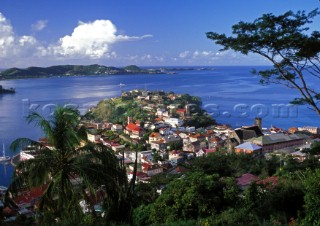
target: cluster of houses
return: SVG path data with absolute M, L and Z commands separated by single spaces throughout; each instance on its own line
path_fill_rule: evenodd
M 162 107 L 154 108 L 158 105 L 149 106 L 151 102 L 163 100 L 163 96 L 167 94 L 166 98 L 174 99 L 178 96 L 172 93 L 143 91 L 131 91 L 123 94 L 123 97 L 130 98 L 134 100 L 143 101 L 145 109 L 152 110 L 155 115 L 155 120 L 142 123 L 129 117 L 125 125 L 106 123 L 91 123 L 90 126 L 96 129 L 107 129 L 126 136 L 119 136 L 127 141 L 143 144 L 149 150 L 140 152 L 137 155 L 139 165 L 137 176 L 138 180 L 145 180 L 156 174 L 164 172 L 172 173 L 176 173 L 176 169 L 179 169 L 179 163 L 183 163 L 186 160 L 207 155 L 213 152 L 220 151 L 251 154 L 261 156 L 274 152 L 283 152 L 291 154 L 300 159 L 304 159 L 305 153 L 301 153 L 301 149 L 310 147 L 311 143 L 320 140 L 310 138 L 310 134 L 318 135 L 320 131 L 317 127 L 306 126 L 308 127 L 291 128 L 287 131 L 273 126 L 269 129 L 262 129 L 262 118 L 255 118 L 253 125 L 233 129 L 225 125 L 219 125 L 209 126 L 205 128 L 199 128 L 184 126 L 186 120 L 193 115 L 188 104 L 182 108 L 172 104 L 166 106 L 160 101 Z M 130 150 L 124 145 L 116 141 L 109 140 L 97 134 L 92 134 L 88 133 L 88 139 L 93 142 L 101 142 L 115 151 L 118 155 L 128 166 L 128 177 L 132 179 L 132 174 L 133 170 L 132 165 L 136 159 L 136 155 L 134 150 Z
M 265 156 L 271 153 L 286 153 L 303 162 L 306 154 L 302 150 L 309 147 L 314 142 L 320 142 L 320 128 L 310 126 L 289 128 L 288 131 L 273 126 L 269 129 L 262 128 L 262 119 L 257 117 L 251 125 L 233 129 L 225 125 L 211 125 L 204 128 L 196 128 L 192 126 L 185 126 L 185 123 L 193 114 L 188 103 L 183 106 L 176 104 L 164 104 L 164 98 L 174 100 L 180 96 L 173 93 L 142 91 L 123 92 L 121 99 L 136 100 L 143 104 L 142 108 L 154 114 L 154 120 L 145 122 L 134 121 L 132 117 L 128 117 L 126 124 L 114 124 L 110 122 L 83 122 L 88 129 L 87 136 L 88 140 L 95 143 L 99 143 L 108 147 L 115 152 L 116 156 L 127 166 L 128 180 L 133 179 L 134 163 L 138 162 L 138 168 L 136 174 L 137 182 L 147 182 L 153 176 L 161 173 L 180 174 L 188 170 L 181 164 L 191 159 L 205 156 L 218 151 L 251 154 L 255 156 Z M 237 178 L 237 183 L 243 190 L 252 182 L 274 185 L 278 183 L 278 177 L 271 177 L 261 181 L 256 175 L 246 173 Z M 43 192 L 44 187 L 39 187 L 22 194 L 14 201 L 25 209 L 30 206 L 26 204 L 33 205 Z M 25 150 L 20 153 L 20 162 L 36 157 L 36 153 L 32 150 Z M 138 152 L 129 148 L 128 143 L 139 144 L 147 150 Z M 83 207 L 85 213 L 87 207 L 84 202 Z M 39 140 L 45 145 L 46 139 Z M 106 135 L 111 133 L 112 136 Z

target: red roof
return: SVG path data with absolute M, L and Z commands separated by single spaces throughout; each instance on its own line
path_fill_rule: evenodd
M 207 154 L 211 153 L 215 153 L 216 151 L 216 149 L 205 149 L 205 153 Z
M 142 178 L 149 176 L 145 173 L 138 171 L 137 170 L 136 175 L 137 177 Z M 130 172 L 130 174 L 133 174 L 133 172 Z
M 142 131 L 143 131 L 143 129 L 135 124 L 133 123 L 129 123 L 126 127 L 127 130 L 135 131 L 139 131 L 137 132 Z
M 155 132 L 153 132 L 148 136 L 151 137 L 159 137 L 160 136 L 159 133 Z
M 246 186 L 250 184 L 250 183 L 258 180 L 259 179 L 258 176 L 248 173 L 244 174 L 241 177 L 237 178 L 237 184 L 241 186 Z
M 204 137 L 202 134 L 198 133 L 196 134 L 192 134 L 188 137 L 194 138 L 198 138 L 196 139 Z
M 176 112 L 183 113 L 185 113 L 186 110 L 184 109 L 177 109 Z
M 276 186 L 277 186 L 279 181 L 277 176 L 271 176 L 273 177 L 269 177 L 263 180 L 257 182 L 257 184 L 262 184 L 266 186 L 268 188 L 272 188 Z
M 14 200 L 18 205 L 31 203 L 32 202 L 41 196 L 44 192 L 47 186 L 39 186 L 41 187 L 32 188 L 31 190 L 22 192 L 22 194 L 16 197 Z
M 151 165 L 147 163 L 143 163 L 142 166 L 143 168 L 147 168 Z

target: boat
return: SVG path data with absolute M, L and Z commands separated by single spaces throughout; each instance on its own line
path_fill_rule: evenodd
M 0 163 L 8 163 L 11 159 L 11 157 L 10 156 L 6 156 L 5 153 L 5 146 L 3 143 L 3 156 L 0 156 Z
M 121 87 L 126 85 L 122 83 L 121 83 L 118 85 Z
M 8 188 L 4 186 L 0 186 L 0 197 L 4 195 L 5 195 L 5 194 L 8 189 Z
M 3 85 L 0 85 L 0 94 L 8 94 L 12 93 L 10 94 L 15 93 L 15 89 L 11 88 L 9 89 L 5 89 L 1 86 Z

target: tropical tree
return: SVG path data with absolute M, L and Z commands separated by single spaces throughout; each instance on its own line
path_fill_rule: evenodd
M 320 96 L 320 92 L 318 84 L 320 77 L 320 60 L 319 56 L 320 50 L 320 32 L 316 31 L 310 32 L 306 25 L 311 23 L 313 18 L 319 14 L 318 8 L 307 14 L 303 11 L 295 13 L 288 11 L 282 15 L 276 16 L 269 14 L 265 14 L 251 23 L 241 22 L 232 26 L 232 30 L 233 36 L 228 36 L 214 32 L 210 32 L 206 33 L 207 37 L 223 47 L 222 51 L 230 49 L 246 55 L 250 53 L 258 54 L 272 63 L 273 68 L 256 72 L 261 78 L 260 82 L 263 84 L 275 83 L 273 84 L 281 84 L 299 91 L 301 98 L 296 98 L 291 102 L 294 104 L 305 104 L 320 115 L 320 108 L 319 104 Z
M 120 187 L 126 182 L 126 176 L 117 159 L 106 147 L 97 145 L 86 141 L 86 132 L 84 128 L 80 126 L 81 117 L 79 111 L 73 108 L 59 106 L 55 110 L 48 118 L 36 112 L 32 112 L 27 118 L 28 123 L 33 123 L 42 130 L 47 140 L 47 144 L 42 143 L 28 138 L 20 138 L 15 140 L 11 145 L 11 150 L 16 150 L 31 145 L 37 152 L 36 158 L 20 162 L 16 167 L 16 174 L 13 183 L 25 188 L 31 188 L 39 186 L 45 186 L 45 190 L 39 201 L 39 208 L 41 212 L 46 212 L 51 219 L 67 217 L 72 217 L 82 213 L 80 208 L 79 201 L 84 199 L 91 208 L 91 212 L 95 217 L 95 212 L 90 197 L 94 196 L 96 189 L 102 185 L 106 195 L 106 199 L 110 205 L 116 203 L 119 198 Z
M 305 204 L 305 212 L 306 216 L 302 220 L 301 225 L 319 225 L 320 223 L 320 200 L 319 195 L 320 187 L 319 183 L 320 175 L 320 170 L 316 169 L 315 171 L 309 170 L 306 171 L 306 176 L 304 180 L 303 181 L 305 189 L 305 198 L 304 196 Z

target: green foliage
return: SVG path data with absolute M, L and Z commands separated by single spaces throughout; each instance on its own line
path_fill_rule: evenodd
M 181 150 L 183 146 L 183 142 L 181 141 L 178 141 L 170 143 L 169 148 L 169 150 L 172 150 L 170 151 L 175 150 Z
M 191 107 L 191 111 L 195 111 L 201 109 L 197 107 L 200 106 L 201 108 L 202 103 L 201 98 L 200 98 L 196 96 L 192 96 L 188 94 L 182 94 L 182 95 L 174 100 L 172 104 L 177 104 L 181 107 L 183 107 L 188 104 L 191 104 L 190 109 Z
M 135 224 L 138 225 L 144 225 L 152 223 L 165 223 L 174 222 L 180 220 L 195 220 L 202 217 L 207 217 L 226 208 L 229 205 L 234 206 L 239 194 L 235 186 L 235 181 L 231 179 L 219 180 L 219 176 L 215 174 L 211 175 L 206 175 L 200 172 L 196 172 L 188 175 L 177 180 L 172 181 L 167 187 L 162 194 L 153 204 L 146 206 L 142 206 L 136 209 L 134 214 Z
M 306 174 L 306 177 L 303 182 L 304 182 L 305 190 L 306 190 L 305 197 L 305 218 L 302 220 L 301 225 L 319 225 L 320 223 L 320 183 L 319 185 L 320 177 L 320 169 L 318 169 L 314 171 L 309 170 Z
M 145 72 L 143 70 L 135 65 L 130 65 L 123 68 L 123 69 L 127 71 L 128 72 Z
M 128 124 L 127 123 L 127 119 L 129 116 L 133 118 L 133 120 L 138 120 L 143 122 L 149 120 L 150 116 L 146 110 L 142 109 L 142 107 L 136 102 L 132 100 L 121 101 L 121 99 L 110 99 L 108 100 L 104 100 L 99 102 L 97 106 L 93 111 L 92 113 L 97 119 L 102 121 L 103 120 L 114 123 L 118 123 L 124 125 Z
M 251 23 L 245 22 L 240 22 L 232 26 L 232 30 L 233 36 L 228 36 L 214 32 L 210 32 L 206 33 L 207 37 L 223 47 L 222 51 L 231 49 L 246 55 L 250 53 L 258 54 L 273 64 L 273 68 L 256 72 L 260 76 L 262 84 L 268 84 L 272 83 L 279 84 L 298 90 L 300 94 L 300 98 L 296 98 L 293 102 L 295 104 L 307 104 L 320 115 L 319 103 L 318 102 L 320 94 L 318 87 L 311 85 L 318 82 L 320 75 L 319 65 L 320 41 L 320 32 L 316 31 L 309 31 L 307 25 L 311 23 L 313 18 L 320 13 L 317 9 L 306 14 L 303 10 L 296 13 L 289 11 L 281 15 L 277 16 L 270 14 L 265 14 Z
M 235 154 L 227 155 L 220 153 L 215 153 L 206 157 L 196 159 L 192 164 L 190 173 L 169 182 L 161 195 L 152 203 L 148 205 L 145 203 L 134 210 L 134 221 L 135 225 L 168 224 L 176 222 L 184 223 L 195 220 L 197 225 L 286 225 L 292 219 L 297 219 L 299 215 L 302 217 L 305 193 L 303 184 L 301 183 L 300 179 L 287 177 L 283 180 L 279 179 L 279 183 L 272 187 L 261 184 L 252 183 L 243 193 L 236 183 L 236 178 L 242 174 L 252 171 L 259 172 L 263 175 L 269 170 L 276 172 L 275 166 L 279 168 L 279 159 L 274 157 L 269 160 L 261 159 L 256 159 L 249 155 L 237 155 Z
M 205 127 L 206 127 L 217 124 L 215 120 L 210 117 L 212 116 L 206 115 L 192 115 L 192 117 L 185 122 L 185 125 L 188 126 L 192 126 L 196 128 Z
M 252 173 L 258 175 L 262 174 L 265 176 L 270 176 L 274 174 L 276 170 L 279 165 L 274 158 L 267 160 L 263 158 L 255 158 L 254 156 L 245 154 L 237 154 L 233 153 L 231 154 L 227 154 L 220 152 L 215 152 L 217 153 L 212 153 L 206 157 L 198 158 L 195 159 L 191 167 L 192 170 L 195 171 L 203 172 L 207 174 L 218 174 L 221 176 L 227 176 L 227 177 L 231 176 L 236 177 L 240 176 L 245 173 Z
M 3 79 L 4 78 L 10 79 L 15 78 L 22 78 L 39 77 L 62 76 L 66 76 L 89 75 L 99 75 L 130 74 L 137 73 L 150 74 L 151 72 L 147 70 L 144 70 L 134 65 L 131 65 L 123 68 L 111 67 L 104 66 L 102 65 L 94 64 L 92 65 L 59 65 L 47 67 L 29 67 L 24 69 L 16 68 L 12 68 L 5 70 L 0 73 Z M 158 73 L 162 73 L 158 70 L 153 70 L 152 72 L 153 74 Z
M 90 206 L 93 217 L 97 217 L 85 189 L 90 195 L 94 195 L 97 188 L 104 185 L 108 198 L 109 208 L 114 207 L 111 205 L 117 205 L 117 201 L 121 193 L 121 187 L 125 186 L 127 182 L 126 174 L 119 165 L 118 160 L 111 151 L 104 146 L 90 143 L 80 147 L 80 142 L 86 139 L 86 133 L 83 127 L 79 127 L 81 119 L 80 113 L 76 109 L 70 108 L 57 107 L 52 115 L 47 119 L 35 111 L 27 117 L 28 123 L 33 123 L 41 129 L 48 140 L 50 148 L 36 141 L 26 138 L 20 138 L 14 141 L 11 146 L 12 151 L 18 149 L 32 145 L 38 150 L 36 158 L 21 162 L 16 166 L 17 172 L 10 188 L 13 192 L 14 185 L 18 185 L 24 189 L 28 189 L 40 186 L 46 185 L 46 188 L 39 201 L 39 209 L 43 214 L 42 222 L 52 222 L 55 218 L 59 219 L 70 218 L 83 215 L 79 205 L 79 200 L 85 200 Z M 72 184 L 72 179 L 76 179 L 77 183 L 76 187 Z M 107 207 L 106 212 L 110 211 Z

